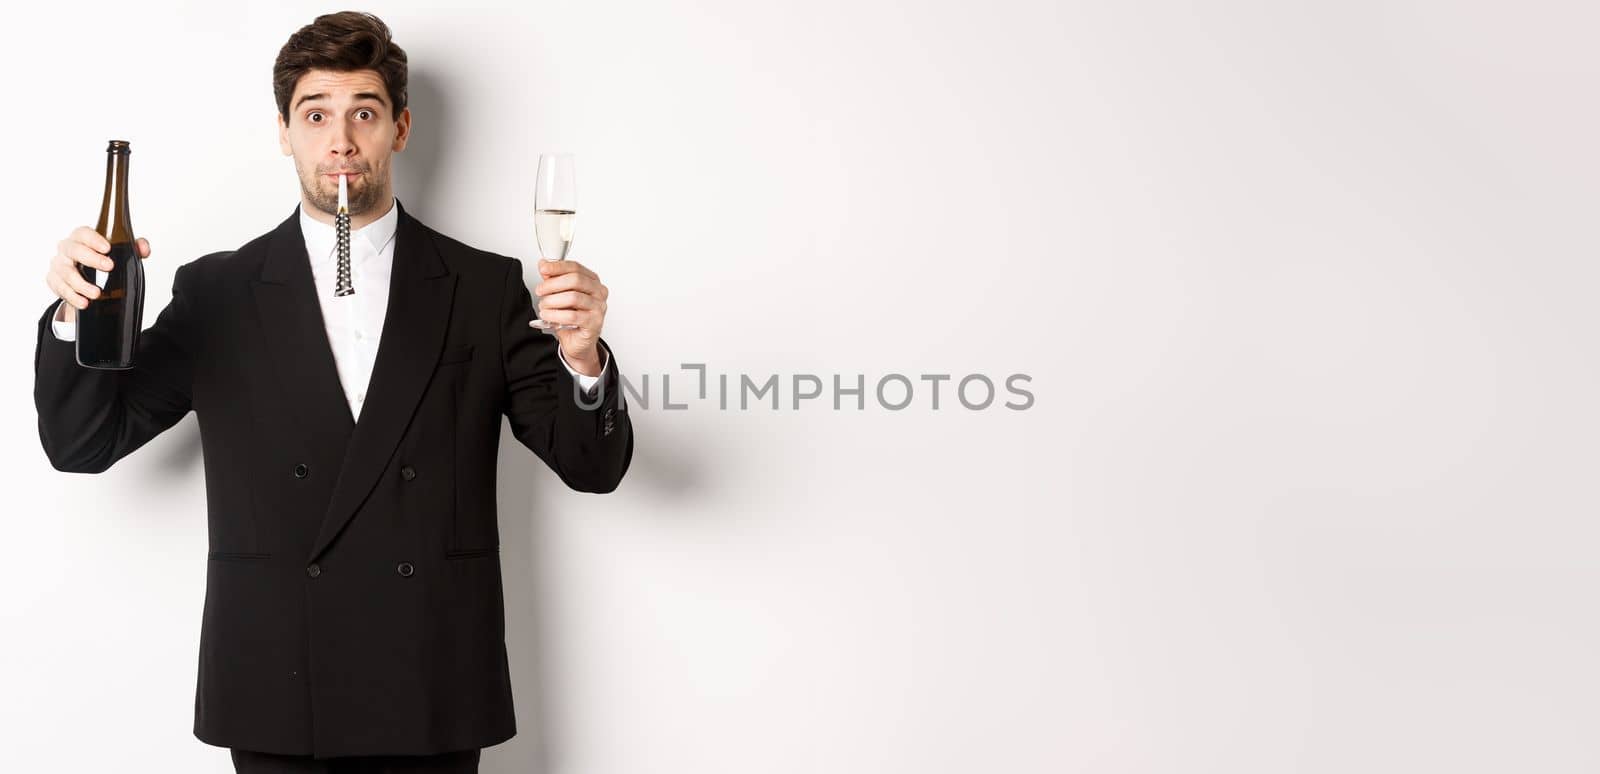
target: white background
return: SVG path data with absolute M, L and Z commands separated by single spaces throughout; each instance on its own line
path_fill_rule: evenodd
M 411 57 L 415 143 L 398 159 L 398 195 L 421 220 L 464 242 L 531 261 L 534 153 L 577 153 L 582 216 L 573 253 L 613 289 L 605 334 L 630 379 L 649 373 L 655 400 L 631 413 L 638 440 L 631 472 L 613 495 L 575 494 L 505 433 L 499 499 L 519 736 L 484 753 L 483 771 L 549 774 L 1590 771 L 1600 766 L 1596 619 L 1600 373 L 1592 355 L 1600 130 L 1594 4 L 1546 2 L 724 3 L 374 4 Z M 190 735 L 206 544 L 201 455 L 193 416 L 98 477 L 54 472 L 38 444 L 29 371 L 53 243 L 98 213 L 106 139 L 131 139 L 133 225 L 153 243 L 147 322 L 166 304 L 177 265 L 263 234 L 294 211 L 298 184 L 276 141 L 269 70 L 281 42 L 326 6 L 36 3 L 10 12 L 2 34 L 5 259 L 5 547 L 0 567 L 0 750 L 12 771 L 230 771 L 226 752 Z M 868 408 L 832 411 L 831 398 L 739 412 L 693 398 L 686 361 L 732 375 L 865 374 Z M 1031 374 L 1032 408 L 962 409 L 946 384 L 936 411 L 923 381 L 910 408 L 883 410 L 869 388 L 889 374 Z M 676 373 L 673 398 L 690 408 L 662 410 L 659 376 Z

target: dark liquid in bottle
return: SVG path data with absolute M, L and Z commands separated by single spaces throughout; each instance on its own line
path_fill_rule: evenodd
M 114 265 L 113 270 L 105 274 L 100 297 L 91 299 L 86 308 L 77 311 L 77 359 L 80 364 L 89 367 L 111 369 L 131 369 L 143 317 L 142 310 L 145 280 L 142 262 L 133 243 L 114 243 L 108 254 Z M 96 276 L 103 273 L 91 267 L 79 266 L 80 272 L 89 283 L 96 284 Z

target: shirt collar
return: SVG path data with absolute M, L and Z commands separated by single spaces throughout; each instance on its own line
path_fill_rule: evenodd
M 398 208 L 396 200 L 392 196 L 390 208 L 384 215 L 366 226 L 351 231 L 352 249 L 352 261 L 368 254 L 378 255 L 393 238 L 397 229 Z M 336 230 L 333 225 L 320 222 L 306 213 L 303 203 L 299 209 L 301 230 L 306 243 L 307 252 L 313 263 L 320 264 L 333 261 L 336 241 Z M 359 243 L 363 239 L 372 250 L 366 251 L 355 249 Z

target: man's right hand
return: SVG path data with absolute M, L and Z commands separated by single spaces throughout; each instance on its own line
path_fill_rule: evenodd
M 84 278 L 79 265 L 107 271 L 113 270 L 114 264 L 108 254 L 110 245 L 106 238 L 90 227 L 80 226 L 58 243 L 56 255 L 52 258 L 45 282 L 65 303 L 58 308 L 56 319 L 63 322 L 75 322 L 76 311 L 86 307 L 90 301 L 100 295 L 100 288 Z M 140 238 L 135 242 L 140 259 L 148 258 L 151 249 L 147 240 Z

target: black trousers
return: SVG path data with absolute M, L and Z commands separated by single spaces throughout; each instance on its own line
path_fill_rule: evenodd
M 296 756 L 232 749 L 232 757 L 237 774 L 478 774 L 481 750 L 476 749 L 421 756 L 368 756 L 315 759 L 310 756 Z

